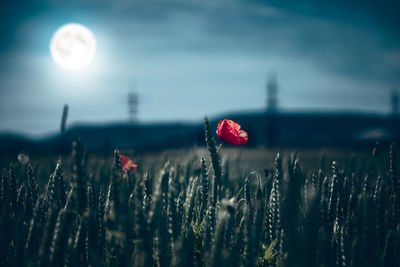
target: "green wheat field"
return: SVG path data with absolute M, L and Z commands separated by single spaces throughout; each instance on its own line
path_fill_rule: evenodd
M 205 119 L 205 135 L 207 147 L 187 150 L 174 150 L 157 153 L 136 154 L 132 151 L 116 151 L 107 155 L 92 155 L 86 151 L 84 143 L 77 139 L 72 146 L 72 154 L 61 158 L 37 155 L 31 155 L 29 163 L 21 164 L 14 155 L 0 159 L 1 175 L 0 266 L 254 266 L 400 266 L 400 192 L 397 145 L 378 145 L 369 151 L 321 150 L 301 150 L 297 152 L 285 150 L 248 149 L 244 146 L 232 148 L 219 148 L 219 142 L 212 137 L 209 122 Z M 122 171 L 120 155 L 127 155 L 139 166 L 133 172 Z

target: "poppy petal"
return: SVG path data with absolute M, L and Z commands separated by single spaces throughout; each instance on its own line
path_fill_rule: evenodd
M 241 126 L 233 121 L 231 120 L 225 119 L 221 121 L 220 121 L 217 127 L 217 133 L 219 138 L 224 142 L 226 142 L 235 145 L 246 144 L 248 140 L 248 136 L 246 132 L 243 130 L 241 130 Z
M 137 168 L 137 164 L 133 163 L 133 161 L 129 158 L 123 155 L 120 155 L 121 160 L 122 164 L 122 169 L 124 172 L 131 171 L 135 170 Z

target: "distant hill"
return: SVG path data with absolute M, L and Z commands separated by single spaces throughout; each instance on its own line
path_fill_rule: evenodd
M 399 120 L 390 116 L 369 114 L 349 113 L 281 113 L 273 115 L 259 112 L 255 113 L 233 114 L 210 119 L 211 125 L 215 130 L 219 121 L 225 118 L 231 119 L 241 124 L 243 129 L 247 131 L 249 135 L 248 146 L 302 147 L 351 146 L 361 146 L 368 145 L 377 141 L 388 142 L 398 137 Z M 190 147 L 204 144 L 203 121 L 197 123 L 157 123 L 153 124 L 143 123 L 117 123 L 105 125 L 76 125 L 67 129 L 63 135 L 56 135 L 36 140 L 10 134 L 0 134 L 0 150 L 3 152 L 25 150 L 53 152 L 62 151 L 69 151 L 73 140 L 79 136 L 89 149 L 95 151 L 106 151 L 116 147 L 120 149 L 151 150 Z

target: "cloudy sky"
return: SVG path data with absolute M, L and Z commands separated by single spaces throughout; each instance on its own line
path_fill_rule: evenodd
M 23 1 L 0 1 L 0 132 L 8 131 L 39 135 L 58 130 L 63 104 L 68 103 L 70 107 L 69 123 L 94 123 L 126 120 L 128 116 L 127 97 L 128 92 L 139 92 L 140 102 L 138 117 L 140 121 L 199 120 L 205 115 L 214 116 L 224 113 L 263 109 L 266 103 L 265 86 L 269 74 L 276 73 L 279 85 L 279 106 L 286 110 L 344 110 L 389 113 L 389 97 L 394 88 L 400 89 L 400 6 L 393 1 L 358 1 L 239 0 L 81 0 L 27 0 Z M 52 60 L 49 50 L 49 43 L 54 32 L 61 26 L 71 22 L 83 24 L 92 30 L 97 40 L 97 54 L 92 64 L 80 72 L 65 71 Z

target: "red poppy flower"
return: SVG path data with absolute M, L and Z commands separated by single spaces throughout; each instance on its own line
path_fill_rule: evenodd
M 231 143 L 229 144 L 237 145 L 246 144 L 248 140 L 248 136 L 246 132 L 242 130 L 240 125 L 231 120 L 223 119 L 225 120 L 220 121 L 217 127 L 217 133 L 219 138 L 224 142 Z
M 131 171 L 135 170 L 137 168 L 137 164 L 134 164 L 132 160 L 129 158 L 125 156 L 121 155 L 120 156 L 122 163 L 122 169 L 124 172 Z

